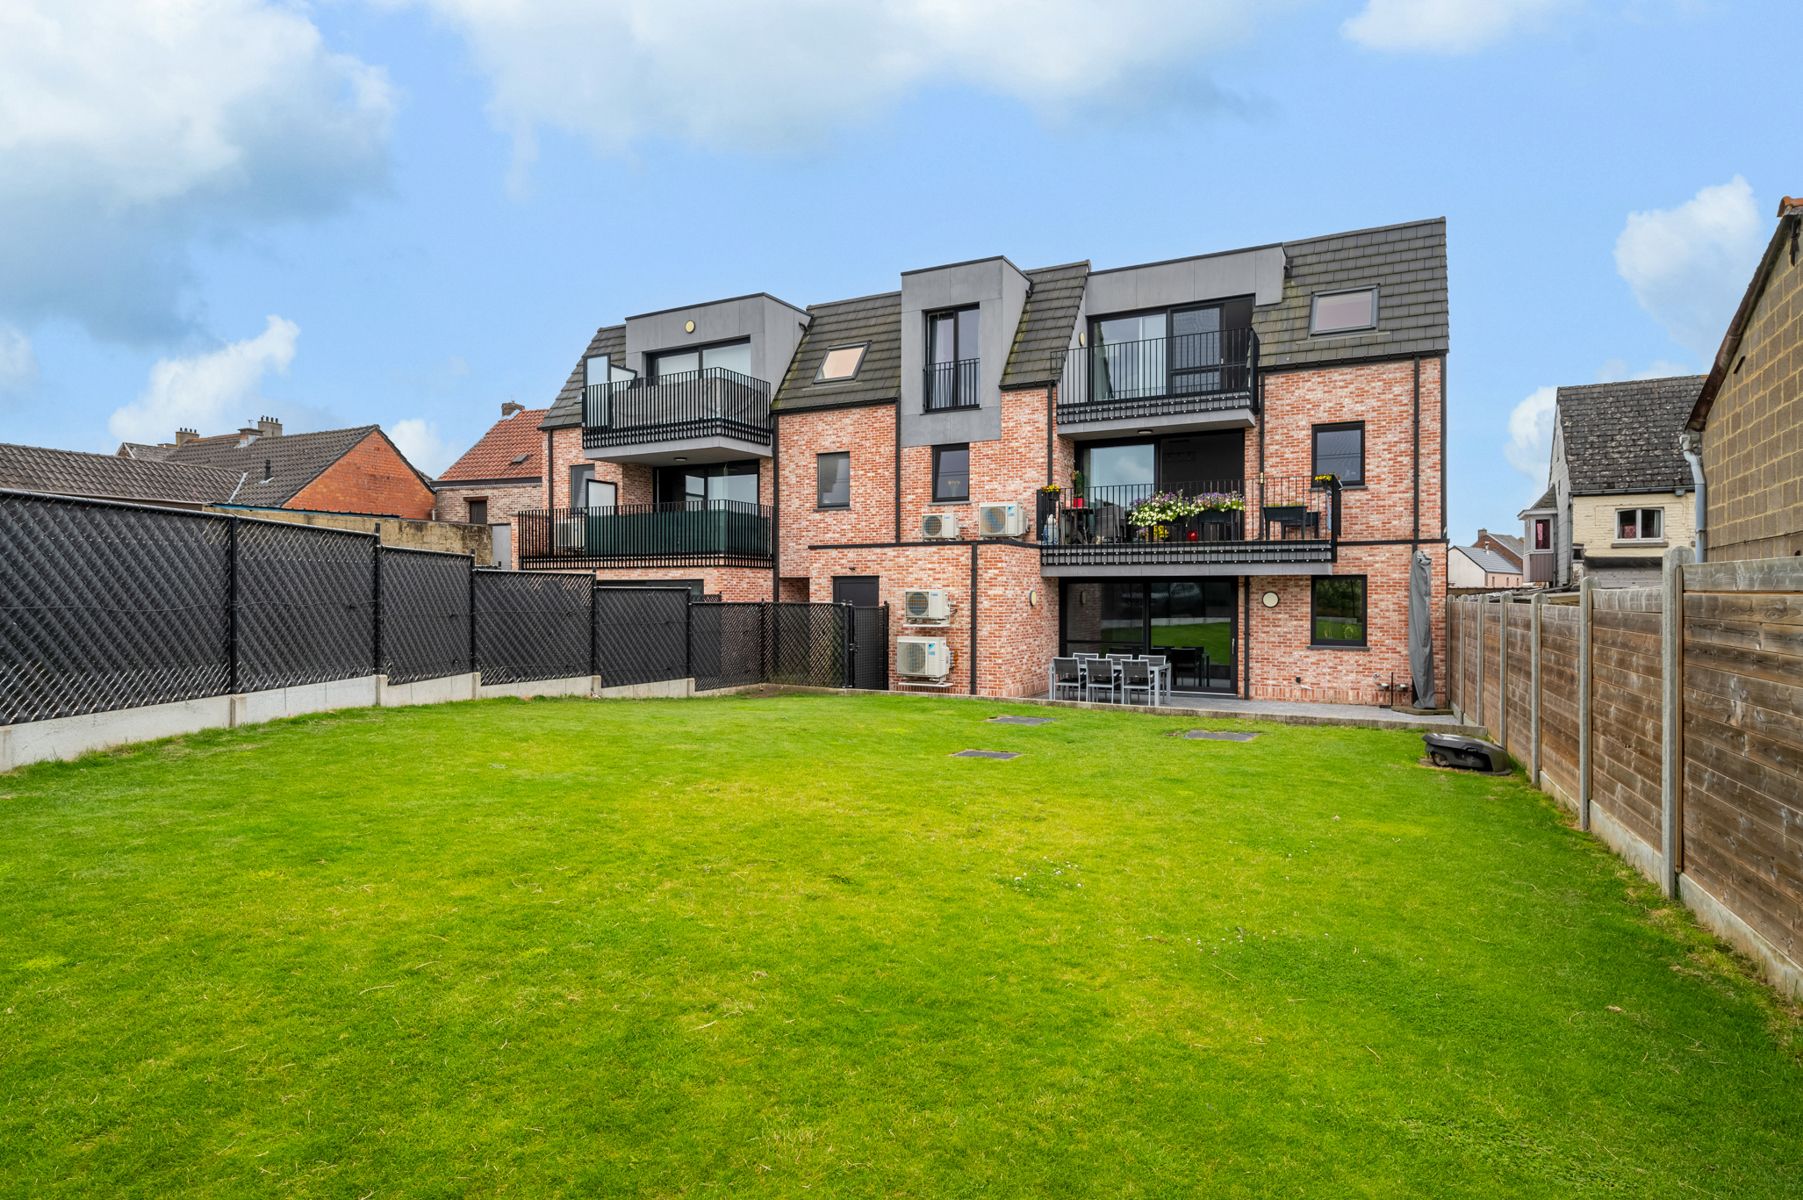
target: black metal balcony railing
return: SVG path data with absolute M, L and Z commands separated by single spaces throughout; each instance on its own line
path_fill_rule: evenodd
M 930 364 L 925 367 L 923 385 L 924 409 L 928 412 L 974 407 L 980 405 L 980 360 L 973 358 L 949 362 Z
M 534 510 L 519 513 L 520 560 L 527 569 L 585 569 L 614 565 L 767 565 L 772 557 L 772 507 L 736 501 L 690 501 L 572 509 Z
M 1117 342 L 1069 349 L 1055 366 L 1061 373 L 1056 419 L 1061 423 L 1192 413 L 1234 408 L 1255 408 L 1259 345 L 1256 333 L 1247 327 L 1129 342 Z
M 1335 535 L 1340 523 L 1340 489 L 1334 485 L 1317 485 L 1311 477 L 1263 477 L 1252 479 L 1185 484 L 1181 489 L 1159 489 L 1147 484 L 1093 487 L 1072 493 L 1042 516 L 1037 535 L 1043 544 L 1043 561 L 1046 566 L 1137 565 L 1164 563 L 1249 563 L 1333 561 Z
M 726 437 L 766 445 L 772 440 L 770 383 L 720 367 L 663 375 L 654 381 L 638 378 L 586 385 L 583 408 L 583 445 L 588 449 L 715 437 Z

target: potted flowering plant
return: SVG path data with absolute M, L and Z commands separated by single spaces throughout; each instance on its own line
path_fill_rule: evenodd
M 1145 530 L 1150 540 L 1164 540 L 1170 536 L 1173 526 L 1185 529 L 1187 521 L 1201 511 L 1195 499 L 1173 492 L 1161 492 L 1141 500 L 1128 511 L 1127 520 L 1130 525 Z
M 1312 485 L 1316 490 L 1331 490 L 1338 486 L 1339 480 L 1338 475 L 1331 473 L 1324 473 L 1313 476 Z
M 1238 518 L 1234 514 L 1243 513 L 1245 505 L 1243 494 L 1235 492 L 1208 492 L 1195 498 L 1200 510 L 1199 533 L 1192 532 L 1190 540 L 1233 541 Z
M 1083 508 L 1085 504 L 1085 478 L 1082 471 L 1073 472 L 1070 506 L 1074 508 Z

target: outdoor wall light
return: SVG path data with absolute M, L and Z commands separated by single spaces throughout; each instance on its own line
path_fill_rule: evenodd
M 689 333 L 692 334 L 695 330 L 696 326 L 694 320 L 690 320 L 685 323 L 685 333 Z
M 1262 596 L 1262 602 L 1265 607 L 1270 608 L 1275 608 L 1279 602 L 1279 595 L 1274 591 L 1265 591 Z
M 1037 588 L 1029 588 L 1027 595 L 1027 601 L 1030 608 L 1037 608 L 1039 604 L 1039 593 Z

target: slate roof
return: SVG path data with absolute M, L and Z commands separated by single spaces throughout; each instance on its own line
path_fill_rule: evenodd
M 1032 285 L 1001 382 L 1002 389 L 1045 385 L 1055 381 L 1063 370 L 1074 324 L 1081 307 L 1090 265 L 1086 261 L 1024 272 Z
M 469 481 L 514 480 L 530 482 L 542 479 L 544 458 L 543 438 L 538 425 L 549 413 L 546 409 L 525 409 L 498 420 L 476 443 L 438 477 L 439 486 Z
M 81 497 L 194 505 L 227 501 L 238 487 L 242 476 L 237 471 L 211 466 L 176 464 L 154 460 L 0 443 L 0 487 Z
M 1522 567 L 1494 550 L 1476 545 L 1458 547 L 1458 549 L 1487 573 L 1508 574 L 1521 574 Z
M 1563 453 L 1573 495 L 1600 495 L 1671 490 L 1692 485 L 1689 469 L 1678 448 L 1678 436 L 1689 417 L 1704 381 L 1704 376 L 1683 376 L 1558 388 L 1557 407 Z
M 280 507 L 344 455 L 372 434 L 380 435 L 380 427 L 374 424 L 343 429 L 260 437 L 241 447 L 236 434 L 194 439 L 174 448 L 166 462 L 223 468 L 246 477 L 234 503 L 249 506 Z
M 1265 367 L 1289 367 L 1359 358 L 1397 357 L 1445 352 L 1449 344 L 1446 233 L 1444 217 L 1282 243 L 1288 270 L 1281 302 L 1254 309 L 1253 324 L 1260 340 L 1260 364 Z M 1317 293 L 1371 285 L 1378 287 L 1379 316 L 1376 329 L 1356 333 L 1314 336 L 1309 333 L 1312 296 Z
M 898 400 L 900 393 L 901 292 L 897 291 L 808 307 L 810 321 L 775 399 L 775 407 L 784 410 L 869 401 Z M 848 380 L 815 382 L 822 361 L 831 348 L 867 342 L 868 346 L 856 376 Z
M 550 429 L 579 426 L 582 418 L 582 405 L 586 363 L 589 358 L 601 354 L 610 355 L 610 361 L 619 362 L 625 356 L 625 324 L 600 327 L 579 359 L 540 424 L 540 429 Z

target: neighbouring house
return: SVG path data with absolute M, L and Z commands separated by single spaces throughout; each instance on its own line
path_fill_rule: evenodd
M 1727 331 L 1685 425 L 1694 438 L 1700 435 L 1707 509 L 1700 549 L 1712 560 L 1803 555 L 1803 267 L 1799 266 L 1803 200 L 1786 196 L 1779 206 L 1777 226 Z
M 115 456 L 130 462 L 209 467 L 230 472 L 243 480 L 232 502 L 247 507 L 430 519 L 433 511 L 431 480 L 415 468 L 377 425 L 285 435 L 279 420 L 266 417 L 231 434 L 201 437 L 192 430 L 178 430 L 173 443 L 151 446 L 140 443 L 122 443 Z
M 83 498 L 197 509 L 210 505 L 233 502 L 243 483 L 243 474 L 219 467 L 171 463 L 148 457 L 129 457 L 0 443 L 0 487 Z
M 1523 567 L 1524 542 L 1520 536 L 1495 533 L 1480 527 L 1472 545 L 1496 553 L 1513 564 L 1518 573 Z
M 1052 656 L 1087 651 L 1158 652 L 1171 658 L 1177 690 L 1272 698 L 1368 702 L 1410 675 L 1406 637 L 1410 565 L 1417 550 L 1430 559 L 1434 655 L 1443 661 L 1445 359 L 1448 348 L 1445 224 L 1436 219 L 1098 271 L 1086 261 L 1025 271 L 1001 256 L 902 272 L 895 291 L 800 307 L 763 293 L 644 314 L 597 329 L 540 425 L 548 440 L 541 505 L 515 515 L 519 561 L 525 569 L 589 569 L 604 582 L 677 584 L 730 601 L 782 599 L 890 605 L 893 684 L 996 696 L 1043 693 Z
M 1645 585 L 1657 580 L 1666 548 L 1691 545 L 1694 533 L 1691 472 L 1680 451 L 1679 436 L 1704 380 L 1697 375 L 1558 388 L 1548 489 L 1534 504 L 1521 511 L 1526 548 L 1526 583 L 1569 588 L 1586 574 L 1603 586 Z
M 544 506 L 544 434 L 539 427 L 549 409 L 528 409 L 512 401 L 502 406 L 502 417 L 434 482 L 436 520 L 489 526 L 495 531 L 494 552 L 498 565 L 513 565 L 511 532 L 513 519 L 519 511 Z
M 1447 586 L 1454 589 L 1503 589 L 1520 587 L 1523 582 L 1522 566 L 1499 551 L 1478 543 L 1468 546 L 1453 546 L 1448 551 Z

